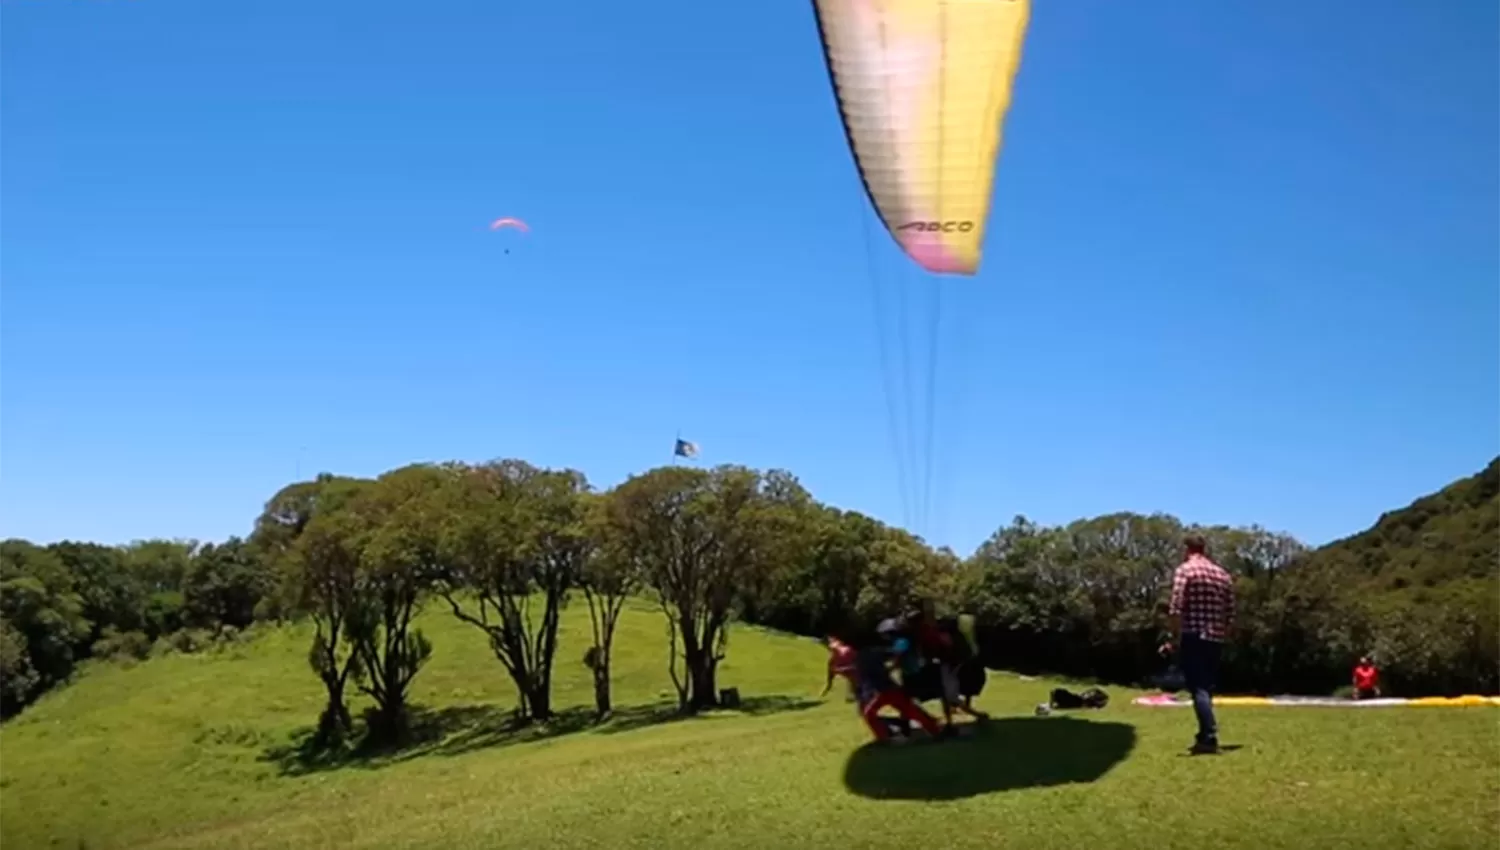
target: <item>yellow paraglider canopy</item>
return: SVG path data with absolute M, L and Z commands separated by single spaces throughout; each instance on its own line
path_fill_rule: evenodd
M 1029 16 L 1029 0 L 814 0 L 824 51 L 848 139 L 867 192 L 882 221 L 906 254 L 927 271 L 971 275 L 977 271 L 990 206 L 994 169 Z

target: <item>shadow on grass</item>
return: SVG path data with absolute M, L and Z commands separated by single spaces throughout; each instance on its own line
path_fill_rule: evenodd
M 1053 716 L 1049 718 L 1005 718 L 974 725 L 971 734 L 957 740 L 915 741 L 905 746 L 887 746 L 872 742 L 853 752 L 846 765 L 844 778 L 847 789 L 866 798 L 904 800 L 953 800 L 1009 790 L 1096 781 L 1134 749 L 1137 736 L 1133 725 Z
M 604 722 L 596 722 L 594 709 L 580 706 L 562 709 L 546 722 L 519 723 L 510 709 L 487 704 L 456 706 L 436 709 L 414 706 L 411 711 L 409 742 L 401 746 L 380 748 L 363 745 L 334 749 L 318 746 L 312 726 L 296 731 L 289 742 L 265 749 L 260 760 L 275 764 L 282 775 L 293 776 L 352 767 L 371 769 L 430 755 L 454 756 L 478 750 L 523 744 L 588 731 L 597 734 L 617 734 L 656 725 L 739 716 L 760 716 L 812 708 L 822 704 L 816 700 L 784 696 L 747 697 L 737 710 L 713 710 L 692 716 L 679 713 L 675 701 L 617 708 Z

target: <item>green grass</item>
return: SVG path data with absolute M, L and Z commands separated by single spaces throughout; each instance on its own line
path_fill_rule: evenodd
M 1055 684 L 995 672 L 979 704 L 997 716 L 989 727 L 964 740 L 876 750 L 840 690 L 823 704 L 811 700 L 821 687 L 824 655 L 812 641 L 737 627 L 721 680 L 751 698 L 750 711 L 668 722 L 659 710 L 673 695 L 664 667 L 666 637 L 659 615 L 644 605 L 626 613 L 618 643 L 616 695 L 622 718 L 597 730 L 581 721 L 592 699 L 582 657 L 588 624 L 581 605 L 567 614 L 555 697 L 565 716 L 550 729 L 511 734 L 504 723 L 512 686 L 478 634 L 435 608 L 423 620 L 436 652 L 415 683 L 424 725 L 442 737 L 388 758 L 322 766 L 302 764 L 289 751 L 320 710 L 321 688 L 305 666 L 306 629 L 274 631 L 228 653 L 155 659 L 131 668 L 100 664 L 0 729 L 0 847 L 6 848 L 467 848 L 826 848 L 830 847 L 1081 848 L 1494 847 L 1500 836 L 1500 713 L 1495 709 L 1220 709 L 1224 741 L 1243 748 L 1217 757 L 1187 758 L 1191 711 L 1130 706 L 1132 692 L 1112 688 L 1113 703 L 1101 712 L 1036 719 L 1030 710 Z

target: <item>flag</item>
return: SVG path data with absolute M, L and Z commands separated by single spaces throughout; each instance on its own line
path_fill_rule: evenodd
M 696 443 L 689 441 L 683 440 L 679 438 L 675 441 L 674 455 L 687 458 L 695 458 L 699 453 L 699 448 Z

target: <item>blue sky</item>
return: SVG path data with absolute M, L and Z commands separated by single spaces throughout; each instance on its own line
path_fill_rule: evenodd
M 870 301 L 871 274 L 924 286 L 881 235 L 873 265 L 866 258 L 867 217 L 824 72 L 808 3 L 573 3 L 9 0 L 4 6 L 0 269 L 0 535 L 121 542 L 150 535 L 215 538 L 248 531 L 264 500 L 301 470 L 370 475 L 411 461 L 514 456 L 582 469 L 600 486 L 666 461 L 677 431 L 703 445 L 702 461 L 788 467 L 822 500 L 902 522 Z M 1265 524 L 1317 544 L 1364 528 L 1382 512 L 1480 468 L 1500 449 L 1500 88 L 1497 10 L 1489 0 L 1226 3 L 1038 2 L 1009 120 L 981 274 L 946 280 L 931 537 L 966 552 L 1017 512 L 1048 523 L 1120 509 L 1173 512 L 1190 521 Z M 492 217 L 523 216 L 531 236 L 485 231 Z

